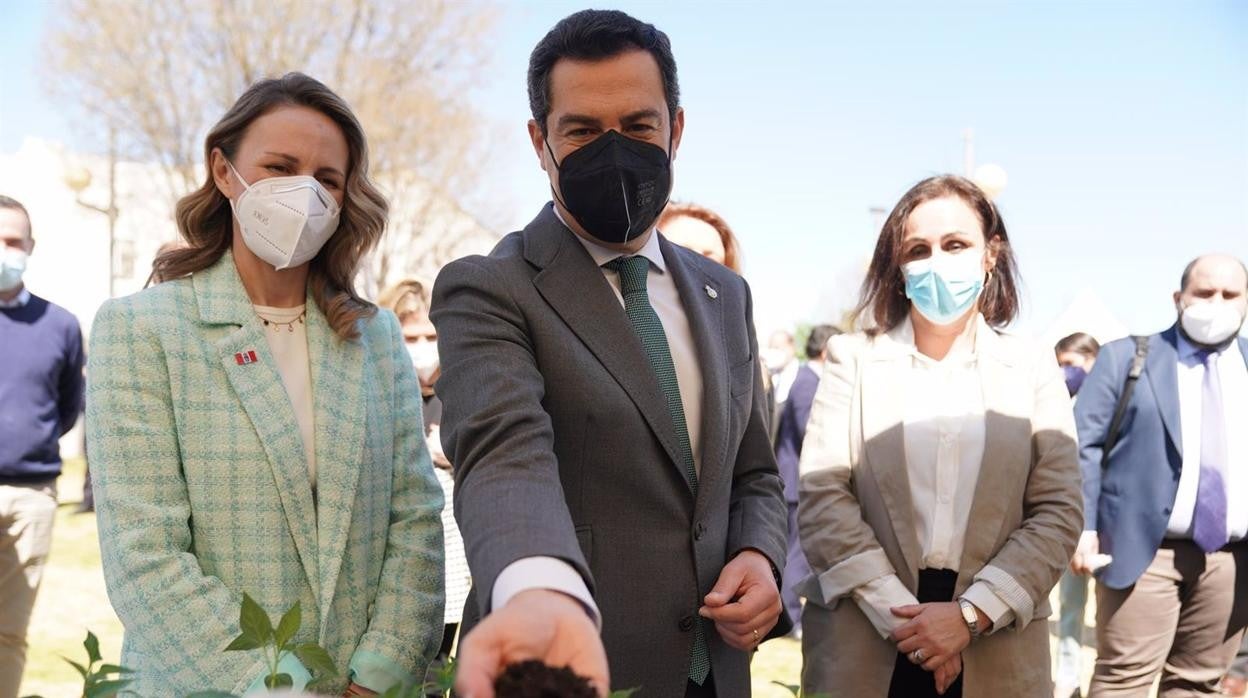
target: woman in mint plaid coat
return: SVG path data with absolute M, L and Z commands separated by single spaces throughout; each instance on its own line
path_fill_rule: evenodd
M 337 695 L 364 695 L 421 679 L 441 640 L 443 604 L 442 496 L 424 443 L 417 381 L 395 317 L 358 297 L 352 284 L 359 264 L 383 233 L 388 206 L 368 177 L 368 152 L 361 126 L 343 100 L 313 78 L 294 73 L 250 87 L 206 137 L 207 181 L 177 204 L 177 224 L 186 245 L 158 256 L 153 275 L 164 282 L 135 295 L 107 302 L 96 317 L 91 342 L 88 429 L 105 576 L 113 605 L 126 628 L 122 663 L 139 673 L 134 692 L 145 698 L 216 689 L 239 693 L 261 687 L 267 668 L 260 652 L 222 652 L 237 634 L 241 596 L 247 592 L 273 617 L 300 601 L 303 621 L 296 642 L 317 642 L 329 652 L 339 672 L 323 686 Z M 313 678 L 296 657 L 287 655 L 280 665 L 299 689 Z

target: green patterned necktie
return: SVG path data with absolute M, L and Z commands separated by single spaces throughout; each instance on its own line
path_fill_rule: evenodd
M 687 424 L 676 372 L 661 320 L 649 301 L 647 286 L 649 260 L 641 256 L 616 258 L 603 266 L 619 274 L 621 293 L 624 299 L 626 313 L 634 330 L 643 344 L 649 363 L 661 386 L 676 433 L 678 449 L 689 485 L 696 497 L 698 484 Z M 710 661 L 701 617 L 697 617 L 694 626 L 694 641 L 688 675 L 697 685 L 703 685 L 710 671 Z

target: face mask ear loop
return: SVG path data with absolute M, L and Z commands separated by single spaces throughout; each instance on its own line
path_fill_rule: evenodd
M 544 139 L 544 144 L 551 158 L 551 160 L 555 167 L 557 174 L 561 173 L 560 165 L 555 156 L 552 149 L 550 148 L 548 140 Z M 567 211 L 571 213 L 570 209 L 562 199 L 552 183 L 551 188 L 552 195 L 559 204 Z
M 251 185 L 243 178 L 241 176 L 228 158 L 225 158 L 227 165 L 236 178 L 242 183 L 245 189 L 250 189 Z

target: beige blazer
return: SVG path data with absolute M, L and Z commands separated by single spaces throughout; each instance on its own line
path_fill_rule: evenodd
M 834 337 L 812 410 L 802 457 L 798 521 L 802 545 L 814 573 L 798 589 L 808 598 L 803 615 L 803 686 L 806 691 L 858 697 L 887 696 L 896 654 L 895 645 L 881 637 L 851 597 L 855 588 L 893 572 L 914 593 L 922 550 L 917 537 L 904 453 L 903 422 L 906 368 L 911 359 L 908 347 L 886 334 L 871 339 L 861 333 Z M 959 595 L 975 580 L 985 580 L 1014 611 L 1014 622 L 972 643 L 963 653 L 964 698 L 1051 696 L 1047 623 L 1041 622 L 1051 614 L 1047 598 L 1073 553 L 1082 525 L 1080 478 L 1071 402 L 1051 350 L 980 326 L 976 346 L 984 394 L 986 436 L 982 468 L 976 485 L 956 587 Z

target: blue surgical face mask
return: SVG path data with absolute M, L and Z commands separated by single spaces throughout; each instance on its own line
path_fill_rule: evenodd
M 901 267 L 906 282 L 906 295 L 915 307 L 925 318 L 938 325 L 948 325 L 962 317 L 978 298 L 984 286 L 983 256 L 971 250 L 954 254 L 938 252 L 927 258 L 907 263 Z
M 23 250 L 8 247 L 0 248 L 0 292 L 7 292 L 16 288 L 20 285 L 27 263 L 28 253 Z

